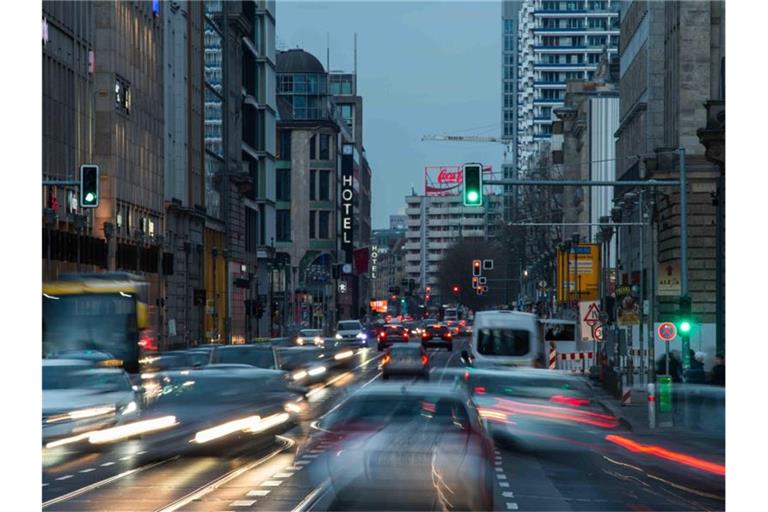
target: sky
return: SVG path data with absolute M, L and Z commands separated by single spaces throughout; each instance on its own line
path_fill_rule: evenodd
M 412 190 L 423 194 L 425 165 L 457 165 L 467 162 L 490 164 L 498 172 L 503 158 L 503 145 L 496 143 L 445 142 L 421 141 L 422 135 L 437 134 L 499 136 L 501 131 L 501 2 L 473 1 L 345 1 L 339 2 L 278 0 L 276 9 L 277 43 L 280 49 L 301 48 L 313 54 L 325 65 L 327 41 L 330 37 L 330 69 L 352 72 L 354 68 L 354 34 L 357 33 L 358 94 L 363 97 L 363 141 L 372 170 L 372 227 L 376 229 L 389 227 L 389 215 L 404 212 L 404 198 Z

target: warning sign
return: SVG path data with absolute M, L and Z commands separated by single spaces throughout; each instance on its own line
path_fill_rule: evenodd
M 597 327 L 601 325 L 600 320 L 600 311 L 598 303 L 593 301 L 581 301 L 579 304 L 579 315 L 581 323 L 581 341 L 601 341 L 596 335 Z M 599 337 L 602 338 L 602 330 L 600 327 Z

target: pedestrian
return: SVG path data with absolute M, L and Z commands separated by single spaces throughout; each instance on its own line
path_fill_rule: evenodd
M 689 354 L 690 368 L 686 371 L 685 380 L 687 383 L 700 384 L 706 383 L 706 377 L 703 364 L 704 354 L 700 352 L 695 354 L 693 350 L 689 350 Z
M 673 351 L 669 356 L 669 375 L 672 379 L 672 382 L 682 382 L 682 366 L 677 351 Z M 662 355 L 657 362 L 657 375 L 667 375 L 667 368 L 666 355 Z
M 712 375 L 710 381 L 711 384 L 717 386 L 725 386 L 725 359 L 723 354 L 717 354 L 715 358 L 715 364 L 712 370 Z

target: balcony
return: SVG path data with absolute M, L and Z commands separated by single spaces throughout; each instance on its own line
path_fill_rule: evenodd
M 409 227 L 420 227 L 421 225 L 421 220 L 419 219 L 415 220 L 409 219 L 406 222 L 406 226 Z
M 405 268 L 405 272 L 410 273 L 419 273 L 421 270 L 420 265 L 406 265 Z
M 421 213 L 421 209 L 419 208 L 410 208 L 410 207 L 405 209 L 405 215 L 418 215 Z
M 540 45 L 535 45 L 534 48 L 535 51 L 545 53 L 557 53 L 561 52 L 577 50 L 582 51 L 586 50 L 587 46 L 583 45 L 577 46 L 562 46 Z
M 565 99 L 537 98 L 534 101 L 534 105 L 542 105 L 547 106 L 562 105 Z
M 535 81 L 534 86 L 539 88 L 546 89 L 565 89 L 567 86 L 566 82 L 550 81 Z

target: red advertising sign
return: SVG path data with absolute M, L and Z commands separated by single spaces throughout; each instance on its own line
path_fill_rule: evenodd
M 461 165 L 452 165 L 448 166 L 425 166 L 425 187 L 424 191 L 426 196 L 441 196 L 458 194 L 463 180 L 463 170 Z M 488 165 L 483 167 L 484 173 L 492 173 L 492 166 Z
M 369 269 L 369 247 L 365 247 L 361 248 L 355 249 L 353 251 L 354 273 L 356 275 L 367 273 Z

